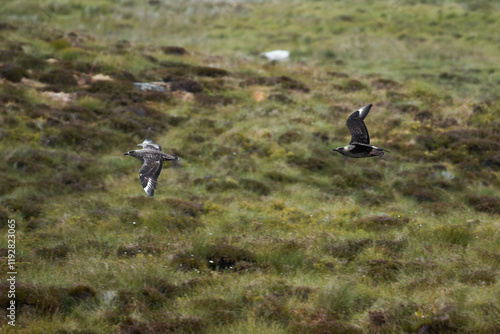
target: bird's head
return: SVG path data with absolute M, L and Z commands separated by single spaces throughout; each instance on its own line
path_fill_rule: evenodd
M 343 147 L 339 147 L 332 150 L 342 154 L 345 148 Z
M 131 150 L 131 151 L 124 153 L 124 155 L 135 156 L 135 152 L 137 152 L 135 150 Z

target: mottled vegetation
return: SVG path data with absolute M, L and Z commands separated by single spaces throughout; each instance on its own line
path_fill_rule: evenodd
M 499 333 L 500 201 L 500 113 L 498 36 L 500 5 L 494 1 L 298 1 L 62 1 L 7 1 L 0 11 L 0 252 L 3 273 L 12 254 L 7 242 L 8 222 L 16 221 L 16 328 L 6 323 L 9 281 L 0 281 L 0 332 L 48 333 Z M 178 163 L 165 162 L 153 199 L 144 194 L 138 176 L 139 161 L 122 156 L 147 135 L 163 147 L 163 151 L 180 156 Z M 347 159 L 330 150 L 350 142 L 345 120 L 353 110 L 369 103 L 375 104 L 366 121 L 373 144 L 391 151 L 381 158 Z M 288 61 L 267 61 L 260 53 L 280 48 L 292 52 Z

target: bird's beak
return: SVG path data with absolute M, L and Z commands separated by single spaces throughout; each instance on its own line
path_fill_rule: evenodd
M 124 155 L 129 155 L 128 151 L 127 153 L 124 153 Z
M 338 149 L 336 148 L 334 149 L 331 150 L 333 151 L 338 151 Z

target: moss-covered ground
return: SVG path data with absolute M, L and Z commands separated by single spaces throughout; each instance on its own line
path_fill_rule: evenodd
M 0 12 L 0 247 L 2 277 L 7 273 L 7 220 L 16 220 L 16 328 L 7 324 L 7 280 L 0 282 L 1 330 L 24 333 L 500 333 L 500 93 L 499 4 L 495 1 L 325 1 L 151 1 L 3 0 Z M 150 127 L 149 137 L 182 160 L 165 164 L 154 198 L 148 198 L 138 182 L 139 161 L 122 155 L 143 140 Z M 348 143 L 350 137 L 344 122 L 352 111 L 371 102 L 375 105 L 366 121 L 373 144 L 391 151 L 383 158 L 348 159 L 330 150 Z M 269 62 L 258 55 L 278 48 L 291 51 L 290 61 Z M 133 82 L 161 82 L 167 92 L 139 92 Z

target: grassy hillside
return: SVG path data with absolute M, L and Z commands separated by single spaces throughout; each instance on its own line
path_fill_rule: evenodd
M 499 4 L 495 1 L 268 1 L 94 1 L 6 1 L 0 12 L 0 216 L 2 271 L 7 272 L 7 219 L 16 220 L 17 327 L 7 325 L 7 281 L 0 282 L 1 330 L 20 333 L 447 333 L 500 333 L 500 131 Z M 150 127 L 149 136 L 168 153 L 179 155 L 180 163 L 165 163 L 154 198 L 147 198 L 138 179 L 139 161 L 123 155 L 142 141 Z M 383 158 L 348 159 L 330 150 L 348 143 L 351 136 L 343 123 L 352 111 L 371 102 L 374 106 L 366 121 L 373 144 L 392 151 Z M 258 55 L 277 48 L 291 51 L 290 61 L 269 63 Z M 139 92 L 133 82 L 163 82 L 167 92 Z

